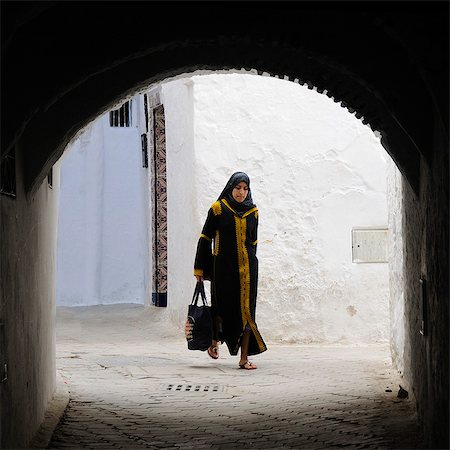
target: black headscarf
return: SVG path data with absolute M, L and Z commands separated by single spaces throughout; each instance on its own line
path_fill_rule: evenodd
M 243 172 L 235 172 L 230 178 L 222 192 L 218 198 L 218 200 L 225 199 L 236 212 L 240 215 L 253 208 L 256 206 L 253 202 L 251 193 L 250 184 L 250 180 L 247 174 Z M 232 196 L 232 192 L 235 186 L 241 182 L 245 182 L 248 187 L 248 193 L 246 199 L 241 203 L 237 202 Z

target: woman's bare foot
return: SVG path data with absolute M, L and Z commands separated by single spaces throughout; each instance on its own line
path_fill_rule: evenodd
M 218 359 L 219 357 L 218 349 L 219 351 L 219 349 L 217 345 L 211 345 L 207 350 L 209 356 L 214 359 Z
M 252 370 L 257 369 L 257 366 L 252 363 L 251 362 L 247 360 L 248 361 L 240 361 L 239 364 L 239 368 L 247 370 Z

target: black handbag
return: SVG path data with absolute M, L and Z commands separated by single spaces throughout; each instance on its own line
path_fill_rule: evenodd
M 207 303 L 203 281 L 198 281 L 195 288 L 193 298 L 191 303 L 188 307 L 188 313 L 185 328 L 185 333 L 187 344 L 189 350 L 195 350 L 206 351 L 212 342 L 212 323 L 211 308 Z M 203 304 L 198 305 L 199 296 L 201 296 L 202 302 Z

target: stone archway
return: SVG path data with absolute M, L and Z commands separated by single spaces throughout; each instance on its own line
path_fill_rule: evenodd
M 297 3 L 229 6 L 225 5 L 177 5 L 176 12 L 183 19 L 180 25 L 172 26 L 153 19 L 168 12 L 165 5 L 115 3 L 108 8 L 106 21 L 104 3 L 89 3 L 89 12 L 75 3 L 59 2 L 19 6 L 7 1 L 5 38 L 2 44 L 3 90 L 2 156 L 16 148 L 19 190 L 16 200 L 2 200 L 2 230 L 7 237 L 2 244 L 2 276 L 15 278 L 3 286 L 2 320 L 8 324 L 24 310 L 31 311 L 29 304 L 47 290 L 49 267 L 43 268 L 42 261 L 51 261 L 51 249 L 45 250 L 37 244 L 43 240 L 51 247 L 51 240 L 27 232 L 27 224 L 40 223 L 49 208 L 39 186 L 72 137 L 90 121 L 107 110 L 119 99 L 146 85 L 168 77 L 200 69 L 254 69 L 301 82 L 333 98 L 381 133 L 383 144 L 413 188 L 406 196 L 406 292 L 409 339 L 407 370 L 418 401 L 420 419 L 426 431 L 430 445 L 436 447 L 448 443 L 448 269 L 448 38 L 448 4 L 421 2 L 365 5 Z M 427 278 L 428 319 L 433 325 L 428 336 L 420 337 L 417 331 L 420 319 L 418 311 L 419 279 L 422 275 Z M 6 325 L 7 354 L 18 336 Z M 12 399 L 25 388 L 18 386 L 6 392 Z M 42 373 L 51 371 L 51 362 L 35 362 L 44 365 Z M 31 408 L 41 411 L 46 399 L 42 399 Z M 16 237 L 30 242 L 26 245 L 16 243 Z M 32 273 L 32 283 L 21 273 Z M 8 420 L 19 420 L 17 411 Z M 31 73 L 34 89 L 28 89 Z M 23 347 L 32 353 L 33 344 Z M 9 299 L 17 297 L 14 308 Z
M 308 5 L 255 8 L 244 6 L 235 10 L 229 8 L 178 7 L 187 21 L 175 30 L 153 23 L 154 33 L 146 33 L 147 16 L 150 12 L 156 16 L 164 12 L 164 7 L 136 5 L 132 8 L 119 4 L 108 11 L 109 22 L 122 24 L 121 33 L 111 33 L 109 24 L 98 21 L 95 13 L 102 14 L 101 5 L 93 6 L 91 17 L 85 17 L 76 5 L 46 5 L 33 11 L 36 17 L 28 17 L 28 23 L 12 33 L 5 46 L 5 61 L 9 66 L 5 82 L 18 85 L 27 75 L 20 70 L 23 60 L 46 67 L 37 73 L 40 94 L 24 96 L 27 100 L 16 103 L 10 96 L 5 99 L 5 107 L 16 112 L 6 118 L 7 126 L 2 149 L 6 152 L 25 129 L 26 139 L 35 143 L 34 161 L 27 169 L 27 187 L 32 188 L 60 155 L 66 142 L 89 121 L 108 109 L 117 99 L 125 96 L 140 86 L 185 72 L 201 69 L 247 68 L 298 81 L 333 98 L 381 133 L 384 145 L 417 192 L 420 152 L 427 154 L 424 139 L 414 127 L 417 123 L 402 102 L 413 93 L 420 126 L 430 131 L 429 117 L 425 112 L 439 97 L 432 89 L 420 65 L 424 50 L 402 36 L 411 25 L 428 32 L 433 25 L 418 20 L 417 14 L 426 14 L 421 6 L 414 6 L 406 25 L 399 8 L 345 7 L 328 5 L 327 10 L 317 10 Z M 44 42 L 29 42 L 26 50 L 21 48 L 20 33 L 41 34 L 45 28 Z M 46 138 L 45 149 L 39 147 L 40 134 L 47 124 L 53 124 L 53 140 Z M 54 45 L 53 37 L 64 35 L 64 51 Z M 83 34 L 69 34 L 76 31 L 79 23 L 83 23 Z M 411 62 L 411 51 L 416 51 L 415 66 Z M 84 54 L 83 65 L 77 64 L 77 58 Z M 432 51 L 441 58 L 439 46 Z M 128 35 L 126 45 L 122 38 L 123 34 Z M 369 50 L 367 57 L 359 57 Z

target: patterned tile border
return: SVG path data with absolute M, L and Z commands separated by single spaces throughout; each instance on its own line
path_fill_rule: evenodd
M 150 129 L 152 146 L 151 183 L 152 189 L 151 201 L 152 213 L 152 265 L 153 269 L 152 278 L 152 302 L 157 306 L 167 306 L 167 187 L 166 154 L 165 117 L 163 104 L 154 107 L 151 115 L 152 121 Z

